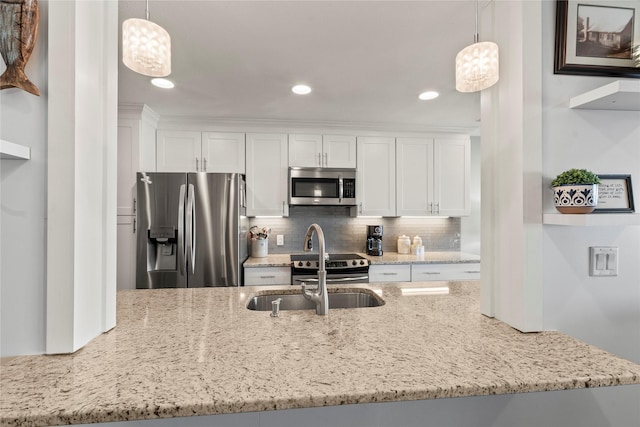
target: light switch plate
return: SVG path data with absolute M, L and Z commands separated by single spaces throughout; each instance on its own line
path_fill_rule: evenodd
M 277 235 L 276 238 L 276 245 L 279 246 L 283 246 L 284 244 L 284 235 Z
M 590 247 L 590 270 L 589 272 L 590 276 L 618 276 L 618 247 Z

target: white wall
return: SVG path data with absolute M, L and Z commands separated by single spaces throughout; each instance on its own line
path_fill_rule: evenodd
M 544 226 L 544 329 L 557 329 L 640 364 L 640 226 L 618 227 L 576 227 Z M 631 174 L 637 210 L 640 200 L 640 112 L 567 109 L 570 98 L 618 79 L 613 78 L 560 75 L 553 75 L 553 43 L 555 2 L 544 2 L 543 39 L 545 54 L 543 60 L 543 118 L 544 208 L 546 212 L 554 212 L 552 192 L 546 188 L 553 177 L 564 170 L 574 167 L 588 169 L 600 174 Z M 619 275 L 615 277 L 588 277 L 589 246 L 619 246 Z
M 39 32 L 35 47 L 25 70 L 28 77 L 40 89 L 40 97 L 15 88 L 0 90 L 0 138 L 31 147 L 31 160 L 0 160 L 1 185 L 0 196 L 1 207 L 0 218 L 0 357 L 22 354 L 38 354 L 44 352 L 45 329 L 45 291 L 46 201 L 47 113 L 48 90 L 47 79 L 48 1 L 41 1 Z M 0 60 L 0 74 L 6 69 L 4 62 Z

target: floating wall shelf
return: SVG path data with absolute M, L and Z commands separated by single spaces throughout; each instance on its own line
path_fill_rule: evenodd
M 545 213 L 543 216 L 543 224 L 550 225 L 573 226 L 625 226 L 640 225 L 640 214 L 632 213 L 620 213 L 616 214 L 612 213 L 592 214 L 572 214 L 550 213 Z
M 30 148 L 25 146 L 0 139 L 0 159 L 11 159 L 26 160 L 30 159 Z
M 640 81 L 619 80 L 577 96 L 571 98 L 569 102 L 569 107 L 579 109 L 614 110 L 640 111 Z

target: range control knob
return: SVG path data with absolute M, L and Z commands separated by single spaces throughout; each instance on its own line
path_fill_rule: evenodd
M 315 263 L 316 267 L 319 267 L 319 262 L 317 262 Z
M 303 262 L 300 261 L 298 264 L 299 267 L 302 267 L 303 266 Z
M 360 265 L 364 265 L 365 264 L 364 260 L 361 260 L 360 263 Z
M 311 266 L 311 262 L 309 261 L 307 261 L 306 264 L 307 267 Z
M 353 264 L 354 266 L 358 264 L 357 263 L 354 259 L 352 262 L 352 266 Z

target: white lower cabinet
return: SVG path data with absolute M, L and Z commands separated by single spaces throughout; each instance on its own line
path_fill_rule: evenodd
M 117 290 L 126 290 L 135 289 L 136 248 L 136 233 L 135 216 L 131 215 L 117 215 L 117 274 L 116 278 Z
M 476 280 L 480 280 L 480 263 L 453 263 L 449 264 L 413 264 L 411 267 L 411 281 L 415 282 L 430 281 L 443 281 Z
M 244 285 L 247 286 L 282 285 L 291 285 L 291 267 L 256 267 L 254 268 L 244 268 Z
M 407 282 L 411 281 L 411 265 L 407 264 L 379 264 L 369 266 L 369 283 L 392 282 Z

